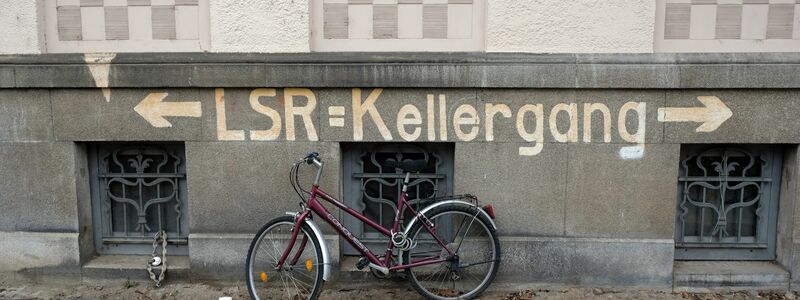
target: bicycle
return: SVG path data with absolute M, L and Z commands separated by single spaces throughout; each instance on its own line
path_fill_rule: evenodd
M 320 294 L 325 281 L 330 279 L 330 257 L 321 231 L 312 218 L 314 213 L 329 225 L 362 255 L 356 266 L 359 270 L 369 267 L 371 272 L 380 278 L 386 277 L 395 272 L 403 271 L 415 290 L 429 299 L 469 299 L 477 296 L 487 289 L 495 277 L 500 263 L 500 248 L 491 204 L 481 207 L 474 196 L 457 196 L 441 199 L 418 211 L 411 206 L 406 198 L 411 173 L 420 172 L 425 166 L 425 160 L 387 160 L 386 164 L 404 172 L 405 177 L 392 228 L 386 228 L 334 198 L 318 186 L 324 164 L 315 151 L 293 164 L 289 175 L 291 184 L 301 200 L 301 211 L 287 213 L 266 223 L 258 232 L 251 243 L 246 262 L 248 292 L 253 299 L 287 298 L 298 299 L 316 299 Z M 388 238 L 386 252 L 382 255 L 377 255 L 367 247 L 346 228 L 320 203 L 321 198 L 376 230 Z M 304 163 L 318 167 L 310 191 L 302 189 L 298 178 L 298 169 Z M 401 228 L 407 208 L 413 218 Z

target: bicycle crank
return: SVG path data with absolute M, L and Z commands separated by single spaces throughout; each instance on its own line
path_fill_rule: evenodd
M 370 273 L 375 277 L 379 279 L 386 279 L 392 277 L 391 273 L 387 270 L 389 268 L 381 267 L 371 263 L 366 257 L 361 257 L 356 264 L 356 268 L 359 270 L 363 270 L 364 268 L 369 267 L 370 269 Z

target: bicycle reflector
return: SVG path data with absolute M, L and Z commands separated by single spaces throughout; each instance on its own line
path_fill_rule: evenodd
M 312 260 L 310 258 L 305 261 L 305 266 L 307 271 L 310 272 L 312 271 L 313 265 Z
M 268 280 L 268 278 L 265 272 L 261 272 L 260 274 L 260 278 L 262 282 L 267 282 Z
M 482 209 L 492 218 L 490 219 L 495 219 L 495 213 L 492 204 L 488 204 L 482 207 Z

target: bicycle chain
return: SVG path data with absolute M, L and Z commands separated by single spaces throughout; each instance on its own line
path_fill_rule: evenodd
M 151 280 L 155 283 L 156 287 L 160 287 L 162 281 L 166 278 L 167 264 L 167 234 L 163 229 L 154 235 L 153 242 L 153 247 L 152 256 L 147 264 L 147 271 Z M 156 259 L 159 258 L 156 253 L 158 248 L 159 240 L 161 240 L 162 254 L 160 258 L 160 262 Z M 153 271 L 153 267 L 160 267 L 160 272 L 157 277 Z

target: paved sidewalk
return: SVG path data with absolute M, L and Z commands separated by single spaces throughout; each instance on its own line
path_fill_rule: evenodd
M 147 282 L 117 281 L 111 281 L 100 283 L 85 283 L 77 284 L 55 283 L 51 284 L 0 282 L 0 299 L 168 299 L 208 299 L 215 300 L 226 296 L 235 299 L 248 299 L 245 285 L 198 283 L 168 283 L 158 289 Z M 507 299 L 512 300 L 535 299 L 794 299 L 798 297 L 795 293 L 771 292 L 758 292 L 752 291 L 706 294 L 676 293 L 648 290 L 623 290 L 592 288 L 560 288 L 551 290 L 541 289 L 515 292 L 505 291 L 491 291 L 484 294 L 480 299 Z M 320 299 L 367 299 L 371 300 L 386 299 L 421 299 L 421 296 L 410 288 L 397 284 L 383 284 L 377 283 L 375 287 L 365 286 L 344 289 L 334 286 L 326 287 Z M 279 295 L 276 299 L 282 299 Z

